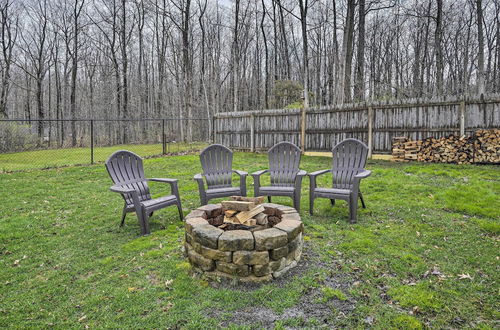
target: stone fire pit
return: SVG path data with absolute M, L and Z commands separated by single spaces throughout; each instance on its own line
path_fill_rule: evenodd
M 225 278 L 245 282 L 265 282 L 281 276 L 289 270 L 297 265 L 301 257 L 303 242 L 303 225 L 299 215 L 294 208 L 271 203 L 262 203 L 265 209 L 264 213 L 272 220 L 265 226 L 243 227 L 227 227 L 223 230 L 209 223 L 217 223 L 216 218 L 222 214 L 224 208 L 219 204 L 209 204 L 192 211 L 186 218 L 185 227 L 185 245 L 187 257 L 196 272 L 201 273 L 211 278 Z

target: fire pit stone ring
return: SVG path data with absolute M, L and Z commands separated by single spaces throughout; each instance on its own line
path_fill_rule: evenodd
M 264 226 L 219 226 L 227 230 L 218 228 L 217 217 L 221 217 L 224 211 L 221 204 L 209 204 L 196 209 L 186 216 L 185 227 L 185 253 L 195 272 L 202 274 L 211 279 L 222 278 L 244 283 L 251 282 L 255 283 L 266 282 L 281 276 L 291 269 L 295 267 L 300 260 L 303 244 L 303 224 L 298 213 L 294 208 L 272 203 L 263 203 L 264 211 L 271 221 Z

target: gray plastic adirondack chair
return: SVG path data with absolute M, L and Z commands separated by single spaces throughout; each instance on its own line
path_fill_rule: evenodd
M 129 151 L 123 150 L 119 150 L 111 155 L 105 164 L 108 172 L 114 184 L 110 190 L 121 194 L 125 201 L 120 226 L 123 226 L 125 219 L 127 213 L 135 211 L 137 216 L 142 235 L 150 234 L 149 219 L 153 212 L 159 209 L 172 205 L 177 205 L 180 218 L 182 221 L 183 217 L 182 208 L 177 183 L 177 179 L 158 178 L 146 179 L 144 174 L 143 163 L 141 157 Z M 157 198 L 151 198 L 148 181 L 168 183 L 171 187 L 171 195 Z
M 200 154 L 200 160 L 203 172 L 194 176 L 198 184 L 201 205 L 206 205 L 210 199 L 237 195 L 242 196 L 246 196 L 246 182 L 247 172 L 232 169 L 233 152 L 225 146 L 218 144 L 213 144 L 203 150 Z M 233 187 L 232 182 L 232 176 L 234 172 L 240 176 L 240 183 L 238 187 Z M 205 186 L 203 178 L 206 180 L 207 190 Z
M 269 165 L 269 169 L 258 171 L 252 174 L 254 181 L 254 196 L 268 196 L 269 203 L 271 200 L 271 196 L 284 196 L 292 198 L 294 207 L 298 212 L 300 210 L 301 183 L 303 178 L 308 172 L 299 169 L 301 154 L 301 150 L 295 144 L 288 142 L 280 142 L 272 147 L 268 152 Z M 260 176 L 268 172 L 270 173 L 271 186 L 260 186 Z
M 332 169 L 317 171 L 309 174 L 310 180 L 310 214 L 313 215 L 314 201 L 315 198 L 329 198 L 333 207 L 336 199 L 344 200 L 348 202 L 350 211 L 350 222 L 353 223 L 357 221 L 358 196 L 361 200 L 363 208 L 366 208 L 360 189 L 360 180 L 369 176 L 371 171 L 363 169 L 366 163 L 368 148 L 363 142 L 350 138 L 344 140 L 336 145 L 332 150 L 333 156 L 333 164 Z M 332 173 L 332 188 L 320 188 L 316 186 L 316 177 L 326 173 Z

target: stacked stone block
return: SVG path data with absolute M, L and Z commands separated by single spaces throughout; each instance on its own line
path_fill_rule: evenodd
M 224 231 L 208 223 L 207 219 L 218 216 L 223 211 L 220 204 L 211 204 L 203 206 L 191 212 L 186 218 L 185 227 L 186 231 L 185 238 L 185 245 L 187 257 L 194 269 L 205 274 L 210 277 L 219 277 L 235 279 L 241 282 L 264 282 L 283 275 L 290 269 L 296 266 L 301 256 L 303 244 L 303 225 L 298 214 L 294 208 L 271 203 L 263 203 L 266 213 L 281 216 L 281 221 L 272 228 L 252 232 L 248 230 L 234 230 Z

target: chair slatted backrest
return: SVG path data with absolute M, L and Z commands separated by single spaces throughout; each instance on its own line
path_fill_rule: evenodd
M 128 188 L 132 188 L 138 192 L 140 201 L 151 199 L 149 188 L 144 176 L 143 162 L 141 157 L 129 151 L 123 150 L 119 150 L 111 155 L 105 164 L 108 172 L 112 179 L 115 185 L 122 185 Z M 122 194 L 128 206 L 129 205 L 134 204 L 130 195 L 131 194 Z
M 269 164 L 269 169 L 271 180 L 271 186 L 294 186 L 296 176 L 299 170 L 299 167 L 301 155 L 301 150 L 295 144 L 288 142 L 280 142 L 272 147 L 268 152 Z
M 225 146 L 218 144 L 213 144 L 203 150 L 200 155 L 200 160 L 204 175 L 206 179 L 209 188 L 220 188 L 232 186 L 232 168 L 233 152 Z
M 355 175 L 364 170 L 366 162 L 368 149 L 364 143 L 356 139 L 348 138 L 339 143 L 332 149 L 333 157 L 332 171 L 333 177 L 333 187 L 341 189 L 351 189 L 353 179 Z

